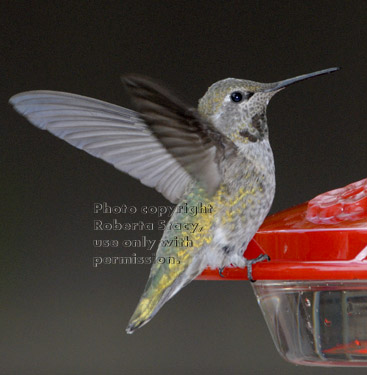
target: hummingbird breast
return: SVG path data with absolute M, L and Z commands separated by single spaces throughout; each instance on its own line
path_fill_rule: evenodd
M 181 234 L 184 239 L 188 240 L 189 247 L 183 247 L 178 250 L 176 255 L 191 258 L 198 257 L 202 259 L 201 263 L 203 268 L 207 266 L 212 268 L 225 267 L 231 264 L 241 267 L 245 267 L 245 260 L 243 254 L 249 242 L 265 218 L 271 206 L 275 191 L 275 175 L 273 155 L 268 140 L 253 144 L 249 144 L 237 154 L 220 161 L 219 165 L 222 178 L 222 183 L 214 195 L 209 197 L 204 189 L 195 184 L 185 198 L 177 207 L 171 221 L 184 223 L 186 228 Z M 181 209 L 185 207 L 197 207 L 196 214 L 189 215 Z M 189 230 L 196 225 L 196 231 Z
M 224 267 L 231 264 L 240 267 L 245 267 L 245 260 L 243 254 L 248 244 L 262 223 L 270 209 L 275 193 L 275 172 L 273 155 L 268 140 L 245 145 L 236 156 L 222 161 L 220 166 L 222 170 L 223 183 L 218 191 L 218 198 L 216 203 L 217 211 L 211 230 L 213 236 L 212 240 L 211 249 L 206 252 L 208 265 L 213 268 Z

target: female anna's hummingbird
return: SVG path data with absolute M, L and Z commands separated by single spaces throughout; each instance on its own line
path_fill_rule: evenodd
M 275 175 L 273 154 L 269 143 L 266 108 L 271 97 L 286 86 L 311 77 L 332 72 L 338 68 L 332 68 L 274 83 L 262 83 L 230 78 L 214 83 L 199 102 L 198 110 L 191 109 L 162 87 L 148 79 L 136 76 L 124 77 L 123 81 L 132 95 L 139 113 L 97 100 L 72 94 L 52 91 L 33 91 L 17 94 L 10 99 L 10 103 L 33 124 L 52 133 L 79 148 L 112 164 L 117 168 L 139 179 L 143 184 L 154 187 L 173 203 L 179 203 L 167 226 L 156 255 L 160 261 L 153 264 L 145 290 L 126 330 L 128 334 L 148 322 L 168 300 L 203 271 L 207 266 L 220 269 L 232 265 L 243 267 L 252 264 L 243 255 L 249 242 L 263 221 L 271 206 L 275 191 Z M 177 241 L 177 231 L 170 230 L 170 223 L 179 223 L 182 229 L 180 235 L 185 241 Z M 196 207 L 195 216 L 191 214 L 190 207 Z M 197 230 L 192 230 L 198 222 Z

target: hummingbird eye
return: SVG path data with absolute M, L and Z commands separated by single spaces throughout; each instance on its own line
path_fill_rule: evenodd
M 254 94 L 255 93 L 249 92 L 242 93 L 238 91 L 232 92 L 230 96 L 232 101 L 237 103 L 242 101 L 245 98 L 247 100 L 251 98 Z
M 241 92 L 236 91 L 236 92 L 231 93 L 231 97 L 230 95 L 232 101 L 235 102 L 241 102 L 243 98 L 243 96 Z

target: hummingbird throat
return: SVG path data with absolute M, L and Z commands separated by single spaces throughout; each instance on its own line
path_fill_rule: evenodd
M 232 136 L 233 139 L 241 142 L 242 143 L 247 143 L 249 142 L 254 143 L 258 141 L 262 141 L 266 137 L 268 137 L 268 130 L 266 118 L 265 113 L 258 113 L 252 117 L 251 122 L 245 123 L 240 126 L 234 133 Z

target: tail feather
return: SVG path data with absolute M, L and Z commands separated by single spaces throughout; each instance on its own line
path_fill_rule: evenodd
M 148 323 L 157 313 L 166 302 L 170 299 L 180 290 L 193 280 L 197 276 L 202 272 L 205 267 L 199 259 L 196 261 L 192 262 L 189 266 L 179 270 L 175 275 L 164 273 L 159 276 L 154 272 L 151 273 L 143 294 L 127 326 L 126 333 L 131 334 L 137 329 Z
M 173 297 L 174 294 L 172 288 L 169 289 L 157 294 L 153 298 L 149 298 L 148 293 L 144 293 L 140 300 L 136 309 L 127 326 L 126 331 L 129 334 L 131 334 L 137 329 L 148 323 L 168 300 Z M 176 288 L 178 292 L 179 289 Z

